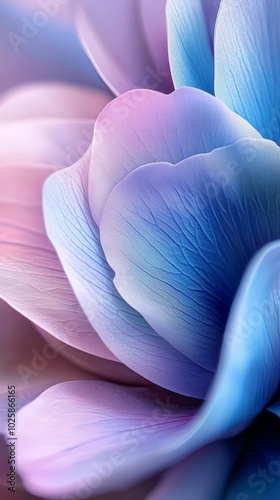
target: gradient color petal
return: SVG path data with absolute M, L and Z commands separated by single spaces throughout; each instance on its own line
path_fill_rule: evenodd
M 44 81 L 57 80 L 103 88 L 106 88 L 104 84 L 91 65 L 81 47 L 73 26 L 69 23 L 63 23 L 59 21 L 60 16 L 46 13 L 37 1 L 33 10 L 23 5 L 16 6 L 8 0 L 2 0 L 0 7 L 0 29 L 3 34 L 1 41 L 0 53 L 1 65 L 5 70 L 1 71 L 0 82 L 0 94 L 14 86 L 33 81 Z M 58 14 L 69 7 L 57 4 Z
M 214 93 L 214 64 L 213 55 L 210 44 L 209 35 L 202 5 L 201 0 L 168 0 L 166 9 L 167 17 L 168 49 L 172 76 L 175 88 L 187 86 L 201 89 L 212 94 Z
M 175 164 L 186 158 L 197 154 L 210 152 L 214 149 L 230 144 L 243 137 L 259 138 L 259 134 L 244 120 L 233 113 L 222 103 L 208 94 L 196 89 L 179 89 L 170 95 L 166 96 L 157 92 L 141 90 L 133 91 L 121 96 L 110 103 L 101 113 L 96 121 L 89 178 L 89 199 L 92 212 L 95 219 L 98 224 L 106 201 L 111 191 L 125 176 L 136 168 L 148 163 L 164 161 Z
M 21 437 L 18 447 L 18 467 L 26 489 L 30 491 L 50 498 L 78 496 L 102 493 L 130 487 L 143 477 L 169 463 L 174 452 L 174 443 L 178 441 L 183 429 L 187 429 L 198 407 L 196 400 L 186 400 L 157 389 L 128 388 L 103 382 L 85 382 L 62 383 L 46 391 L 33 402 L 20 412 L 18 420 L 18 431 Z M 47 424 L 49 431 L 47 435 L 43 430 Z
M 78 17 L 78 29 L 80 38 L 87 53 L 102 78 L 113 92 L 117 95 L 135 88 L 155 88 L 159 91 L 172 91 L 170 73 L 160 67 L 161 59 L 155 64 L 153 57 L 149 50 L 148 44 L 145 39 L 141 13 L 141 1 L 116 0 L 81 0 Z M 160 25 L 162 17 L 158 18 Z M 163 3 L 159 4 L 164 8 Z
M 280 103 L 279 93 L 280 71 L 279 45 L 280 41 L 279 25 L 280 19 L 280 5 L 278 0 L 259 0 L 257 9 L 254 0 L 249 0 L 245 3 L 222 0 L 217 23 L 215 41 L 215 84 L 216 96 L 224 101 L 229 107 L 251 123 L 265 138 L 272 139 L 280 144 L 280 117 L 279 113 Z
M 157 384 L 179 393 L 200 397 L 205 396 L 211 379 L 211 373 L 197 366 L 156 334 L 137 312 L 130 307 L 120 296 L 113 285 L 113 273 L 106 261 L 99 239 L 99 231 L 92 218 L 87 200 L 89 153 L 79 163 L 52 176 L 47 180 L 44 190 L 44 212 L 47 232 L 59 256 L 71 284 L 89 320 L 110 350 L 125 364 L 146 378 Z
M 27 317 L 54 336 L 78 349 L 109 359 L 116 359 L 103 343 L 91 327 L 78 303 L 55 252 L 45 233 L 42 211 L 42 187 L 45 180 L 53 171 L 52 167 L 40 165 L 10 164 L 0 167 L 0 226 L 1 230 L 0 247 L 0 296 Z
M 229 309 L 241 278 L 247 264 L 257 250 L 267 243 L 280 237 L 280 148 L 270 141 L 243 139 L 228 147 L 217 149 L 208 154 L 194 156 L 175 166 L 168 164 L 153 164 L 137 169 L 124 179 L 112 192 L 105 207 L 100 225 L 101 242 L 107 261 L 115 273 L 114 283 L 118 291 L 127 303 L 141 314 L 156 332 L 193 361 L 210 370 L 215 370 Z

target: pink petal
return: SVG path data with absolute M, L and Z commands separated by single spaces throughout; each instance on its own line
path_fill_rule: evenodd
M 0 121 L 37 118 L 54 118 L 83 119 L 96 119 L 103 108 L 111 99 L 110 95 L 102 91 L 78 86 L 56 83 L 40 83 L 21 86 L 5 94 L 0 100 Z
M 168 464 L 178 454 L 175 450 L 187 429 L 198 407 L 198 401 L 184 399 L 157 389 L 129 388 L 102 382 L 85 381 L 60 384 L 49 389 L 19 413 L 18 430 L 20 437 L 18 444 L 18 466 L 25 488 L 34 493 L 53 498 L 60 496 L 67 499 L 73 496 L 97 494 L 130 487 L 143 477 Z
M 56 254 L 45 233 L 42 212 L 42 205 L 41 196 L 43 184 L 46 178 L 53 171 L 51 167 L 36 165 L 19 164 L 0 167 L 0 226 L 1 230 L 0 251 L 0 296 L 27 317 L 57 338 L 78 349 L 107 359 L 116 360 L 91 327 L 77 301 Z
M 59 168 L 64 168 L 76 162 L 86 151 L 90 144 L 93 132 L 93 120 L 72 120 L 56 118 L 45 119 L 29 120 L 9 121 L 0 126 L 0 164 L 11 162 L 22 162 L 47 164 L 51 166 L 53 171 Z

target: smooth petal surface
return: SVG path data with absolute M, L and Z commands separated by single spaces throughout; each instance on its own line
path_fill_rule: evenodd
M 210 370 L 215 370 L 229 310 L 246 265 L 257 250 L 267 243 L 280 237 L 280 148 L 270 141 L 243 139 L 230 146 L 215 150 L 208 154 L 194 156 L 175 166 L 168 164 L 153 164 L 137 169 L 125 178 L 112 192 L 105 207 L 100 226 L 101 242 L 107 261 L 115 273 L 114 284 L 124 300 L 140 313 L 156 332 L 193 361 Z
M 243 137 L 260 137 L 258 133 L 246 122 L 228 109 L 224 104 L 206 93 L 195 89 L 180 89 L 168 96 L 152 91 L 134 91 L 121 96 L 108 105 L 100 114 L 95 125 L 89 180 L 89 199 L 92 212 L 95 219 L 98 224 L 106 201 L 113 188 L 129 173 L 144 164 L 163 161 L 175 164 L 186 158 L 197 154 L 209 152 L 216 148 L 228 145 Z
M 52 80 L 91 85 L 95 87 L 105 88 L 104 84 L 92 67 L 81 47 L 73 26 L 69 23 L 59 22 L 64 10 L 69 10 L 69 6 L 55 1 L 56 7 L 45 7 L 42 1 L 43 7 L 37 1 L 33 9 L 25 6 L 15 6 L 13 2 L 2 0 L 0 7 L 0 30 L 3 35 L 1 40 L 0 55 L 2 69 L 0 79 L 0 92 L 8 90 L 13 86 L 32 81 L 43 81 Z
M 214 66 L 213 55 L 210 44 L 209 35 L 202 5 L 201 0 L 167 0 L 167 22 L 168 44 L 169 56 L 172 75 L 175 88 L 187 86 L 198 88 L 210 93 L 214 94 Z
M 193 400 L 185 400 L 174 395 L 169 396 L 164 391 L 139 388 L 128 388 L 103 382 L 88 382 L 84 381 L 57 385 L 44 393 L 20 412 L 18 420 L 18 431 L 21 438 L 18 444 L 18 467 L 25 487 L 33 493 L 41 494 L 49 498 L 69 498 L 73 495 L 87 495 L 122 489 L 131 486 L 140 478 L 167 464 L 174 453 L 173 447 L 183 429 L 188 427 L 199 404 Z M 43 430 L 47 424 L 49 431 L 47 435 Z
M 138 0 L 140 12 L 142 16 L 142 21 L 145 38 L 157 69 L 157 73 L 163 75 L 167 89 L 171 91 L 174 90 L 173 83 L 172 81 L 168 56 L 166 20 L 165 12 L 166 0 Z
M 278 0 L 258 0 L 258 8 L 253 0 L 233 2 L 229 0 L 222 0 L 216 27 L 215 48 L 215 84 L 216 96 L 224 101 L 229 107 L 247 120 L 266 138 L 275 140 L 279 145 L 280 141 L 280 117 L 279 113 L 280 103 L 279 93 L 280 75 L 280 63 L 279 50 L 280 36 L 279 32 L 280 12 L 280 5 Z
M 42 391 L 56 383 L 69 380 L 88 379 L 93 379 L 92 375 L 74 365 L 62 357 L 60 353 L 60 346 L 54 343 L 50 344 L 38 333 L 33 325 L 24 317 L 2 300 L 0 300 L 0 316 L 2 327 L 1 326 L 0 344 L 1 352 L 5 353 L 0 369 L 1 380 L 0 391 L 1 403 L 0 432 L 6 432 L 7 420 L 7 397 L 9 385 L 15 385 L 17 394 L 17 409 L 18 409 L 35 397 Z
M 214 35 L 216 23 L 217 16 L 220 5 L 220 0 L 201 0 L 205 18 L 206 20 L 207 27 L 210 44 L 212 51 L 214 48 Z
M 116 359 L 105 346 L 89 324 L 77 301 L 56 254 L 45 233 L 42 211 L 42 186 L 46 178 L 52 173 L 53 169 L 47 166 L 19 164 L 15 165 L 0 166 L 0 296 L 27 317 L 54 336 L 68 344 L 81 350 L 109 359 Z
M 222 441 L 210 445 L 200 450 L 166 472 L 163 476 L 159 484 L 151 494 L 145 500 L 182 500 L 187 494 L 189 499 L 202 500 L 224 500 L 223 493 L 238 453 L 240 447 L 238 443 L 234 443 L 227 441 Z
M 80 119 L 87 120 L 96 118 L 103 108 L 111 99 L 110 95 L 102 91 L 79 86 L 69 85 L 58 83 L 40 83 L 34 84 L 24 85 L 6 93 L 0 100 L 0 123 L 12 120 L 26 120 L 47 118 Z
M 46 183 L 44 190 L 44 210 L 47 232 L 63 264 L 64 269 L 79 300 L 91 323 L 106 344 L 119 359 L 132 369 L 153 382 L 176 392 L 197 397 L 204 397 L 208 389 L 212 374 L 206 370 L 202 369 L 189 360 L 156 334 L 138 313 L 125 303 L 116 290 L 113 284 L 113 272 L 107 263 L 99 241 L 99 231 L 92 218 L 87 200 L 89 153 L 76 165 L 51 176 Z
M 279 311 L 280 247 L 278 242 L 269 245 L 256 256 L 245 274 L 233 306 L 225 334 L 225 339 L 216 379 L 209 395 L 209 400 L 200 409 L 197 401 L 184 398 L 175 401 L 163 391 L 140 388 L 130 388 L 99 382 L 76 382 L 58 385 L 45 392 L 31 404 L 25 407 L 19 414 L 20 431 L 19 468 L 25 486 L 34 493 L 42 493 L 49 498 L 54 498 L 58 493 L 68 495 L 79 492 L 96 493 L 124 488 L 143 478 L 171 465 L 216 440 L 237 434 L 247 426 L 255 416 L 259 414 L 269 402 L 279 384 Z M 262 317 L 257 325 L 251 321 L 257 303 L 263 304 L 264 299 L 270 306 L 270 314 Z M 48 437 L 43 431 L 46 421 L 52 424 L 52 431 Z M 244 321 L 249 327 L 249 333 L 244 337 L 242 326 Z
M 96 0 L 81 0 L 78 15 L 78 29 L 81 41 L 92 62 L 104 81 L 115 94 L 120 94 L 134 88 L 155 88 L 160 91 L 172 91 L 170 74 L 165 68 L 155 63 L 145 38 L 140 7 L 142 1 L 118 0 L 104 0 L 100 2 Z M 161 15 L 158 21 L 161 26 Z
M 64 168 L 76 162 L 87 150 L 90 144 L 92 137 L 94 124 L 92 120 L 71 120 L 58 118 L 52 119 L 26 120 L 10 121 L 0 125 L 0 164 L 23 162 L 30 164 L 47 164 L 54 171 L 60 168 Z

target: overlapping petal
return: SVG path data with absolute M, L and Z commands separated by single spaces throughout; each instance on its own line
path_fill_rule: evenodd
M 182 88 L 167 96 L 157 92 L 141 90 L 130 92 L 113 101 L 102 111 L 97 120 L 95 128 L 89 179 L 89 201 L 94 218 L 99 223 L 104 205 L 112 189 L 130 172 L 144 164 L 163 161 L 175 164 L 188 157 L 202 153 L 207 153 L 217 148 L 228 145 L 241 138 L 246 137 L 259 138 L 259 134 L 246 122 L 228 109 L 225 105 L 210 95 L 199 90 Z
M 112 0 L 105 0 L 101 3 L 96 0 L 83 0 L 79 9 L 78 26 L 80 37 L 85 49 L 94 65 L 103 79 L 115 94 L 120 94 L 134 88 L 155 88 L 160 91 L 169 92 L 173 88 L 166 58 L 167 52 L 167 45 L 165 48 L 166 56 L 156 44 L 153 50 L 149 51 L 150 36 L 147 41 L 144 34 L 148 28 L 147 22 L 151 23 L 147 18 L 144 0 L 136 0 L 132 2 L 128 0 L 120 0 L 116 2 Z M 157 6 L 153 8 L 157 14 L 154 20 L 157 30 L 163 26 L 163 21 L 165 1 L 157 0 Z M 163 40 L 156 43 L 164 44 L 165 32 L 164 27 Z
M 19 417 L 21 439 L 19 453 L 19 468 L 25 487 L 33 493 L 43 494 L 48 498 L 64 495 L 100 493 L 126 487 L 168 466 L 215 440 L 237 434 L 266 406 L 278 386 L 280 373 L 278 360 L 279 342 L 279 301 L 275 295 L 279 288 L 280 270 L 280 247 L 278 242 L 269 245 L 254 259 L 244 276 L 229 318 L 218 372 L 207 402 L 200 410 L 198 401 L 169 395 L 158 389 L 130 388 L 92 381 L 60 384 L 46 391 L 33 402 L 21 411 Z M 223 463 L 225 475 L 223 484 L 209 484 L 218 493 L 224 485 L 230 464 L 239 450 L 233 442 L 233 449 L 228 451 L 217 445 L 216 453 L 224 453 Z M 257 325 L 250 322 L 257 303 L 265 301 L 270 306 L 271 315 L 263 316 Z M 46 436 L 43 431 L 46 421 L 52 424 L 50 435 Z M 244 337 L 242 325 L 246 321 L 250 331 Z M 179 474 L 180 486 L 182 480 L 181 467 L 173 473 Z M 185 480 L 193 480 L 193 475 L 188 470 Z M 197 466 L 197 458 L 191 463 L 194 470 Z M 192 486 L 197 487 L 194 480 Z
M 229 107 L 247 120 L 267 138 L 280 142 L 280 119 L 279 114 L 280 102 L 279 95 L 280 71 L 279 45 L 280 37 L 279 31 L 280 7 L 278 0 L 260 0 L 256 9 L 256 3 L 252 0 L 244 2 L 240 1 L 222 0 L 216 27 L 215 48 L 215 87 L 217 97 L 223 100 Z
M 198 364 L 210 370 L 215 370 L 229 309 L 246 265 L 257 250 L 267 243 L 280 237 L 280 168 L 280 148 L 270 141 L 244 139 L 224 148 L 217 149 L 208 154 L 194 156 L 176 165 L 155 163 L 137 169 L 125 178 L 112 192 L 105 207 L 101 221 L 101 241 L 107 261 L 115 272 L 114 284 L 124 300 L 142 315 L 155 331 L 172 345 Z
M 0 296 L 27 317 L 56 337 L 77 348 L 90 353 L 99 355 L 108 359 L 116 359 L 104 345 L 98 336 L 91 327 L 77 301 L 56 254 L 45 233 L 42 211 L 42 187 L 45 180 L 53 171 L 52 167 L 44 165 L 11 164 L 0 167 L 0 225 L 1 229 L 0 248 Z
M 187 0 L 167 0 L 167 9 L 168 48 L 173 81 L 176 88 L 187 86 L 198 88 L 213 94 L 214 92 L 214 67 L 213 52 L 212 48 L 214 28 L 219 2 L 215 1 Z
M 143 318 L 120 297 L 113 284 L 113 273 L 106 261 L 99 239 L 99 231 L 92 217 L 87 199 L 89 159 L 89 153 L 77 164 L 50 177 L 46 183 L 44 190 L 44 210 L 47 232 L 63 264 L 64 269 L 79 300 L 91 323 L 106 344 L 122 362 L 151 381 L 179 393 L 200 397 L 204 397 L 211 381 L 212 374 L 189 360 L 156 334 Z
M 129 487 L 146 475 L 150 475 L 174 459 L 176 445 L 182 436 L 182 432 L 190 423 L 198 407 L 197 401 L 189 400 L 184 403 L 178 396 L 170 395 L 158 389 L 128 388 L 103 382 L 92 382 L 73 382 L 60 384 L 46 391 L 31 404 L 25 407 L 19 414 L 19 432 L 21 437 L 18 447 L 18 467 L 26 488 L 33 493 L 42 494 L 48 498 L 70 498 L 74 495 L 90 495 Z M 47 423 L 49 434 L 42 431 Z

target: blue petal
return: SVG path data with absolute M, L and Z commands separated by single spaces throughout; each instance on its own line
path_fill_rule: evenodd
M 214 65 L 213 56 L 210 45 L 207 26 L 204 16 L 202 5 L 200 0 L 167 0 L 167 21 L 168 45 L 171 71 L 175 88 L 186 86 L 190 86 L 204 90 L 212 94 L 214 93 Z
M 99 231 L 92 218 L 87 199 L 87 175 L 89 159 L 83 158 L 79 163 L 68 169 L 62 170 L 49 178 L 44 189 L 44 208 L 47 232 L 55 247 L 78 299 L 90 321 L 104 342 L 119 359 L 127 365 L 153 382 L 176 392 L 200 398 L 205 396 L 212 377 L 210 372 L 198 366 L 180 353 L 154 331 L 137 312 L 130 307 L 120 296 L 113 285 L 113 273 L 106 261 L 99 240 Z
M 216 96 L 224 101 L 229 107 L 251 123 L 264 137 L 280 142 L 280 59 L 279 55 L 280 33 L 279 27 L 280 19 L 280 5 L 278 0 L 259 0 L 256 7 L 256 2 L 251 0 L 244 2 L 232 2 L 226 1 L 222 2 L 216 26 L 215 43 L 215 86 Z
M 270 141 L 243 139 L 230 146 L 218 149 L 208 154 L 194 156 L 176 165 L 156 163 L 139 168 L 127 176 L 112 192 L 106 204 L 101 221 L 101 241 L 107 260 L 116 274 L 114 283 L 122 297 L 141 314 L 157 333 L 195 362 L 210 370 L 215 369 L 230 307 L 246 265 L 257 250 L 270 241 L 280 237 L 280 148 Z

